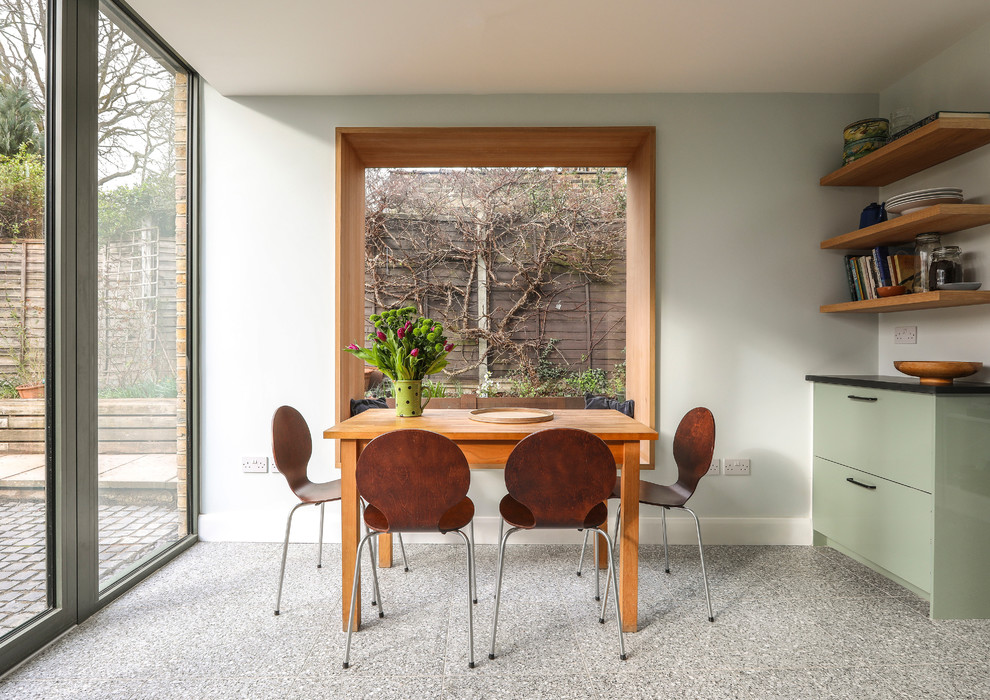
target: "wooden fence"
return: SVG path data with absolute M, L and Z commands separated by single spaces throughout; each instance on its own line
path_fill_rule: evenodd
M 40 381 L 44 374 L 45 308 L 45 245 L 43 240 L 28 240 L 0 239 L 0 381 L 17 382 Z
M 98 401 L 99 419 L 99 454 L 174 454 L 176 450 L 177 400 L 173 398 L 152 399 L 102 399 Z M 0 401 L 0 454 L 20 454 L 43 453 L 45 448 L 45 399 L 8 399 Z

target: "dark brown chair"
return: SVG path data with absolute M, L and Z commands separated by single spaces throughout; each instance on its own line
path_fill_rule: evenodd
M 272 449 L 276 468 L 286 479 L 290 488 L 300 501 L 290 512 L 287 520 L 274 615 L 280 615 L 280 605 L 291 525 L 293 516 L 299 508 L 308 505 L 318 505 L 320 509 L 320 519 L 317 568 L 322 568 L 324 516 L 325 503 L 341 500 L 341 484 L 339 480 L 316 484 L 308 479 L 307 468 L 312 452 L 311 433 L 303 416 L 295 409 L 289 406 L 282 406 L 272 415 Z M 375 552 L 369 549 L 369 553 L 375 585 L 376 599 L 372 604 L 377 604 L 377 572 L 375 566 Z M 405 563 L 404 546 L 401 552 Z M 405 571 L 410 571 L 406 562 Z
M 606 500 L 614 488 L 616 463 L 610 449 L 600 438 L 586 431 L 568 428 L 558 428 L 536 432 L 521 440 L 511 453 L 505 465 L 505 481 L 508 492 L 499 505 L 501 519 L 511 527 L 500 536 L 495 609 L 489 658 L 495 659 L 495 644 L 506 543 L 513 532 L 542 528 L 592 530 L 600 534 L 607 546 L 609 557 L 609 575 L 613 581 L 616 575 L 612 561 L 612 539 L 598 527 L 607 517 Z M 626 660 L 620 610 L 616 604 L 620 658 Z M 604 622 L 605 605 L 603 601 L 599 622 Z
M 462 531 L 474 520 L 474 503 L 466 496 L 470 485 L 470 470 L 466 458 L 457 445 L 444 436 L 424 430 L 404 429 L 386 433 L 372 440 L 361 453 L 356 466 L 356 477 L 359 494 L 367 503 L 363 519 L 369 531 L 361 540 L 356 558 L 344 661 L 343 667 L 348 669 L 354 614 L 359 586 L 361 549 L 372 539 L 384 533 L 419 532 L 457 532 L 465 542 L 467 554 L 469 650 L 469 667 L 474 668 L 473 643 L 474 556 L 473 540 Z M 379 616 L 384 617 L 381 598 L 378 594 Z
M 666 573 L 670 573 L 666 525 L 666 511 L 672 508 L 681 509 L 691 514 L 695 522 L 708 610 L 708 621 L 714 621 L 706 569 L 699 521 L 696 514 L 685 505 L 694 493 L 701 478 L 707 474 L 714 451 L 715 437 L 715 421 L 710 409 L 702 407 L 691 409 L 681 420 L 676 431 L 673 443 L 673 456 L 678 469 L 678 480 L 672 485 L 661 485 L 641 480 L 639 484 L 639 500 L 641 504 L 661 507 L 661 521 Z M 618 498 L 621 491 L 621 476 L 619 476 L 610 498 Z M 618 534 L 619 515 L 617 511 L 615 530 Z M 607 581 L 605 595 L 606 601 L 609 593 Z M 588 541 L 585 535 L 585 548 Z

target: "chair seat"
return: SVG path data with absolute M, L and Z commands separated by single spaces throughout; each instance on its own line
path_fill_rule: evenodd
M 464 497 L 461 501 L 442 515 L 437 525 L 423 531 L 433 531 L 437 529 L 443 533 L 461 529 L 469 524 L 474 517 L 475 509 L 473 502 L 470 498 Z M 368 504 L 365 509 L 364 519 L 369 529 L 379 532 L 389 532 L 389 523 L 383 512 L 372 504 Z
M 308 482 L 294 489 L 295 494 L 303 503 L 322 503 L 341 499 L 341 480 L 334 480 L 329 482 L 319 483 Z
M 500 502 L 499 508 L 501 517 L 511 526 L 522 529 L 535 529 L 535 518 L 529 508 L 507 494 Z M 599 503 L 591 509 L 581 526 L 588 528 L 596 527 L 607 519 L 608 514 L 607 507 L 604 503 Z
M 642 480 L 639 484 L 639 502 L 644 504 L 665 507 L 681 507 L 687 502 L 692 494 L 685 489 L 681 489 L 676 483 L 672 485 L 661 485 Z M 610 497 L 619 499 L 621 495 L 621 475 L 616 480 L 616 485 Z

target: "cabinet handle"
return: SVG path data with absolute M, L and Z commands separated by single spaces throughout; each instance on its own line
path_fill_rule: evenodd
M 869 397 L 854 395 L 849 395 L 846 397 L 852 400 L 870 402 L 874 402 L 878 401 L 878 397 Z
M 861 482 L 849 476 L 846 480 L 848 482 L 867 489 L 870 490 L 874 490 L 878 487 L 876 485 L 872 485 Z

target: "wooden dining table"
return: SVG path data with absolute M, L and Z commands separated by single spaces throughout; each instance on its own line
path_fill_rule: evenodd
M 340 440 L 340 462 L 342 489 L 341 517 L 342 557 L 342 626 L 346 631 L 352 588 L 352 579 L 360 536 L 360 507 L 356 481 L 356 464 L 363 448 L 373 439 L 390 431 L 411 428 L 433 431 L 449 438 L 460 447 L 472 469 L 502 469 L 513 448 L 520 440 L 537 431 L 552 428 L 578 428 L 591 432 L 606 442 L 615 458 L 617 468 L 623 471 L 621 498 L 621 537 L 618 543 L 619 557 L 619 586 L 618 597 L 625 631 L 636 632 L 638 616 L 639 475 L 641 468 L 640 441 L 658 439 L 657 431 L 615 410 L 554 409 L 551 422 L 500 424 L 474 421 L 466 409 L 426 409 L 421 417 L 397 418 L 394 409 L 371 409 L 347 419 L 324 431 L 324 439 Z M 379 540 L 380 565 L 391 566 L 391 535 L 380 535 Z M 355 611 L 355 628 L 359 628 L 361 616 L 360 590 Z

